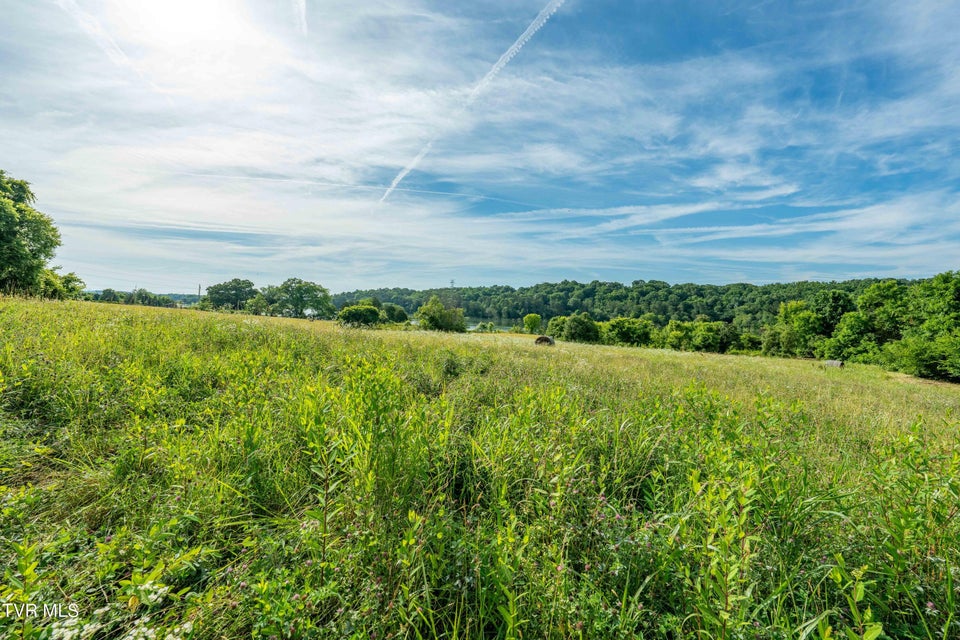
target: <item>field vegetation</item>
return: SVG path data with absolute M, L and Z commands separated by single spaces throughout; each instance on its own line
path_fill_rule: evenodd
M 960 388 L 861 365 L 829 370 L 807 361 L 561 343 L 555 348 L 536 347 L 528 335 L 368 331 L 322 322 L 96 304 L 1 298 L 0 314 L 0 606 L 30 603 L 75 604 L 79 616 L 53 619 L 0 614 L 0 636 L 25 638 L 957 638 L 960 591 Z

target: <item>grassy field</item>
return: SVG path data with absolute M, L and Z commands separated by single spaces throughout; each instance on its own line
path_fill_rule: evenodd
M 565 344 L 535 348 L 530 337 L 343 330 L 332 324 L 78 303 L 6 300 L 0 309 L 0 636 L 19 638 L 909 638 L 960 638 L 960 386 L 927 383 L 867 366 L 827 369 L 809 362 Z

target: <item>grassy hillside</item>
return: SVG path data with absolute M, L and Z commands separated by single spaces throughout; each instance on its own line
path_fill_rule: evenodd
M 645 638 L 959 637 L 960 576 L 960 389 L 863 367 L 824 369 L 810 362 L 564 344 L 536 348 L 529 337 L 347 331 L 328 323 L 244 318 L 184 311 L 0 299 L 0 634 L 8 637 L 331 638 Z M 61 604 L 76 617 L 17 616 L 16 603 Z

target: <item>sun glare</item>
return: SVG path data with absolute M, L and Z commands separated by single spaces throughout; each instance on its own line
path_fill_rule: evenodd
M 160 48 L 199 47 L 221 46 L 241 41 L 251 29 L 241 4 L 230 0 L 166 0 L 159 2 L 152 0 L 118 0 L 112 4 L 112 12 L 125 37 L 147 46 Z
M 111 28 L 140 71 L 165 91 L 198 98 L 236 98 L 255 90 L 255 85 L 280 54 L 247 12 L 241 1 L 230 0 L 110 0 L 109 19 Z

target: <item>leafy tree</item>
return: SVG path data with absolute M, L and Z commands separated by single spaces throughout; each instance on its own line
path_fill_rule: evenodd
M 257 292 L 252 281 L 244 279 L 234 278 L 232 280 L 207 287 L 207 296 L 211 304 L 216 308 L 228 307 L 235 310 L 241 309 L 246 301 L 254 297 Z
M 267 300 L 259 291 L 256 295 L 249 299 L 248 298 L 244 304 L 244 310 L 248 313 L 254 315 L 268 315 L 270 311 L 270 305 Z
M 430 330 L 456 332 L 466 332 L 466 327 L 464 316 L 463 308 L 446 308 L 438 296 L 432 296 L 428 302 L 419 308 L 415 315 L 423 329 Z
M 35 198 L 28 182 L 8 177 L 4 171 L 0 170 L 0 291 L 10 291 L 29 293 L 40 293 L 41 278 L 46 264 L 54 255 L 56 249 L 61 243 L 60 234 L 49 217 L 33 209 Z
M 102 302 L 119 303 L 121 299 L 118 293 L 114 290 L 110 288 L 107 288 L 102 290 L 98 297 L 94 299 Z
M 530 334 L 539 333 L 541 327 L 542 319 L 539 314 L 531 313 L 524 316 L 523 323 L 525 332 Z
M 401 306 L 391 303 L 384 303 L 381 310 L 385 317 L 386 321 L 394 323 L 403 323 L 408 321 L 408 314 Z
M 907 294 L 903 338 L 885 345 L 883 351 L 883 357 L 888 366 L 921 377 L 954 381 L 960 381 L 960 272 L 946 272 L 912 286 Z
M 726 352 L 730 347 L 734 339 L 727 323 L 721 322 L 695 321 L 692 325 L 692 331 L 690 337 L 690 346 L 693 351 L 720 353 Z
M 377 309 L 382 309 L 382 303 L 375 295 L 370 297 L 362 298 L 355 303 L 355 305 L 364 306 L 371 306 Z
M 332 318 L 336 311 L 329 293 L 327 289 L 318 284 L 297 278 L 289 278 L 280 285 L 277 289 L 278 298 L 277 305 L 279 312 L 283 315 L 295 317 L 307 317 L 307 311 L 311 311 L 313 316 L 323 318 Z
M 568 317 L 565 324 L 562 339 L 569 341 L 592 343 L 599 342 L 600 337 L 599 326 L 588 313 L 583 312 L 578 314 L 574 314 Z
M 372 305 L 362 304 L 344 307 L 337 315 L 338 322 L 343 326 L 360 327 L 366 327 L 373 326 L 379 323 L 381 319 L 381 311 Z
M 656 328 L 650 320 L 646 319 L 618 317 L 601 324 L 601 332 L 604 344 L 642 346 L 651 344 L 653 337 Z
M 692 350 L 692 323 L 678 320 L 670 320 L 662 332 L 661 342 L 664 347 L 676 350 L 683 350 L 687 351 Z
M 858 310 L 844 315 L 830 338 L 826 339 L 819 347 L 817 355 L 823 358 L 841 360 L 853 360 L 863 362 L 875 362 L 879 355 L 878 345 L 875 328 L 869 315 Z
M 822 291 L 816 294 L 810 309 L 817 315 L 820 322 L 820 334 L 826 336 L 831 335 L 845 314 L 857 309 L 852 295 L 845 291 L 832 289 L 827 291 Z
M 907 320 L 907 302 L 906 297 L 907 287 L 894 280 L 887 280 L 870 285 L 857 300 L 858 311 L 869 321 L 874 340 L 879 346 L 888 342 L 900 339 Z
M 561 338 L 564 334 L 566 325 L 568 318 L 567 316 L 553 316 L 547 324 L 546 334 L 555 338 Z
M 81 297 L 85 284 L 76 274 L 72 272 L 62 275 L 57 273 L 55 269 L 44 269 L 41 274 L 37 292 L 41 297 L 64 300 L 67 299 L 76 299 Z
M 776 322 L 765 331 L 763 339 L 763 353 L 770 355 L 809 357 L 813 356 L 818 343 L 822 340 L 822 323 L 820 317 L 810 309 L 806 301 L 798 300 L 781 303 Z

